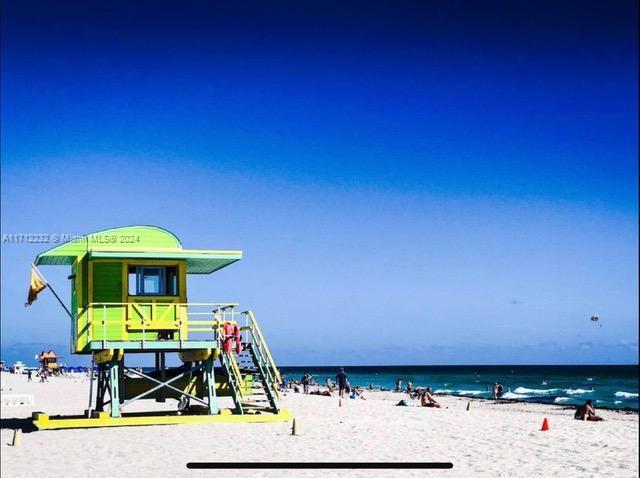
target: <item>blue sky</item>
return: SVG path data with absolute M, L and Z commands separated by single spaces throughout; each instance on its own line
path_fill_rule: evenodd
M 236 300 L 256 311 L 279 362 L 283 364 L 582 363 L 636 363 L 638 351 L 638 181 L 637 12 L 634 2 L 392 2 L 248 2 L 235 6 L 196 2 L 54 2 L 8 2 L 2 3 L 2 233 L 81 233 L 122 225 L 153 224 L 173 230 L 189 248 L 243 249 L 246 259 L 214 275 L 191 278 L 190 300 Z M 48 292 L 27 310 L 23 306 L 30 261 L 46 246 L 2 243 L 2 345 L 68 342 L 68 321 Z M 47 267 L 42 270 L 66 298 L 68 270 Z M 592 314 L 600 315 L 602 328 L 588 321 Z

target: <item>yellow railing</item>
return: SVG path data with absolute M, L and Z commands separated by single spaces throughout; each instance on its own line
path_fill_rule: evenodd
M 264 365 L 275 395 L 279 398 L 279 386 L 282 380 L 278 369 L 268 347 L 261 330 L 251 310 L 242 313 L 248 318 L 248 327 L 252 334 L 254 351 Z
M 233 310 L 237 304 L 231 303 L 184 303 L 156 302 L 110 302 L 90 303 L 87 308 L 87 321 L 85 326 L 88 334 L 87 341 L 98 340 L 134 340 L 128 336 L 142 333 L 142 340 L 152 340 L 147 331 L 155 335 L 159 331 L 167 331 L 176 334 L 175 340 L 185 341 L 197 333 L 212 333 L 210 340 L 217 340 L 218 336 L 217 332 L 223 322 L 237 323 L 240 318 L 240 313 Z M 82 334 L 84 330 L 77 330 L 78 335 Z
M 233 353 L 228 354 L 224 354 L 229 362 L 229 368 L 234 377 L 235 380 L 238 385 L 238 391 L 241 397 L 245 397 L 245 389 L 246 385 L 241 373 L 236 359 Z

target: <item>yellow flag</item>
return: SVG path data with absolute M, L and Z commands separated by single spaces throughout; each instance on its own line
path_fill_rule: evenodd
M 37 295 L 44 289 L 45 289 L 47 285 L 36 272 L 34 268 L 31 269 L 30 284 L 28 294 L 28 299 L 26 305 L 30 305 L 37 299 Z

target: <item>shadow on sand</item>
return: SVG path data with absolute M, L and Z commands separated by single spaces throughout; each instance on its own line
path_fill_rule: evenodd
M 0 429 L 21 429 L 23 433 L 29 433 L 34 432 L 38 430 L 36 426 L 33 423 L 31 418 L 0 418 Z

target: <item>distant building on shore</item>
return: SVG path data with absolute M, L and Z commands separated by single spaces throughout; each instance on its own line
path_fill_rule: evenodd
M 38 358 L 39 363 L 40 361 L 41 368 L 49 372 L 56 372 L 59 366 L 58 361 L 59 358 L 63 358 L 61 356 L 57 356 L 53 350 L 47 351 L 42 351 Z
M 10 372 L 16 374 L 21 374 L 25 372 L 25 364 L 21 361 L 17 361 L 10 367 Z

